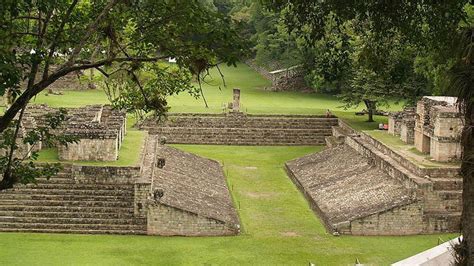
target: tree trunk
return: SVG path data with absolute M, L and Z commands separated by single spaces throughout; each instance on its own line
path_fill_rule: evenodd
M 374 122 L 373 116 L 376 108 L 375 109 L 376 105 L 374 101 L 366 100 L 364 100 L 364 102 L 367 108 L 368 114 L 368 121 L 366 122 Z
M 463 261 L 459 262 L 459 265 L 474 265 L 474 180 L 473 176 L 474 172 L 474 138 L 473 134 L 474 118 L 474 105 L 472 104 L 467 108 L 465 110 L 465 124 L 463 132 L 463 137 L 462 141 L 463 151 L 461 170 L 463 178 L 463 191 L 462 196 L 463 208 L 461 222 L 463 238 L 463 241 L 460 248 L 461 254 Z
M 14 184 L 18 181 L 16 177 L 12 175 L 12 165 L 14 154 L 16 150 L 15 145 L 18 138 L 19 131 L 21 126 L 21 121 L 23 117 L 24 112 L 26 108 L 26 104 L 22 109 L 19 116 L 13 137 L 13 140 L 10 146 L 10 150 L 8 156 L 8 161 L 7 165 L 3 174 L 3 177 L 0 183 L 0 190 L 9 189 L 7 188 L 12 188 Z

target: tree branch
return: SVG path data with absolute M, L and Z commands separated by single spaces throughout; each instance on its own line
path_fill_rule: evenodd
M 16 100 L 5 113 L 0 119 L 0 133 L 4 131 L 7 127 L 24 105 L 28 103 L 30 99 L 39 93 L 60 78 L 70 73 L 75 71 L 88 69 L 92 68 L 96 68 L 116 62 L 154 62 L 158 60 L 166 58 L 166 55 L 161 57 L 141 57 L 133 58 L 125 57 L 113 58 L 109 58 L 101 60 L 94 62 L 89 62 L 85 61 L 81 64 L 70 66 L 65 65 L 52 74 L 46 78 L 33 85 L 28 87 Z
M 68 61 L 67 65 L 72 65 L 74 62 L 75 57 L 76 57 L 84 46 L 86 42 L 90 39 L 91 35 L 97 30 L 97 27 L 99 23 L 103 18 L 107 16 L 108 12 L 118 3 L 118 0 L 110 0 L 109 2 L 104 8 L 96 19 L 92 23 L 88 25 L 87 29 L 83 37 L 79 43 L 74 49 Z
M 49 53 L 45 61 L 45 65 L 43 73 L 43 79 L 47 78 L 49 70 L 50 61 L 55 52 L 56 48 L 59 43 L 59 38 L 60 38 L 63 31 L 65 25 L 78 2 L 78 0 L 74 0 L 69 7 L 57 31 L 49 48 Z

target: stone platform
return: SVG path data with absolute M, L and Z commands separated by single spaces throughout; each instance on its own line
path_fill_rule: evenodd
M 311 206 L 324 222 L 329 231 L 345 234 L 364 235 L 400 235 L 451 232 L 458 232 L 462 207 L 461 201 L 462 189 L 462 179 L 459 174 L 459 167 L 423 167 L 408 160 L 394 150 L 367 134 L 356 131 L 340 120 L 339 126 L 333 127 L 333 136 L 326 139 L 330 148 L 320 153 L 313 154 L 288 162 L 286 166 L 289 175 L 308 200 Z
M 252 115 L 232 112 L 227 114 L 170 114 L 167 120 L 161 122 L 151 119 L 144 122 L 139 128 L 146 130 L 151 134 L 166 137 L 168 143 L 195 144 L 243 145 L 323 145 L 326 137 L 331 135 L 331 126 L 337 125 L 337 118 L 312 115 Z
M 153 193 L 158 195 L 149 202 L 148 217 L 148 234 L 197 236 L 206 235 L 233 235 L 238 234 L 240 226 L 238 217 L 230 195 L 222 168 L 218 162 L 197 156 L 168 146 L 158 145 L 156 154 L 160 158 L 166 158 L 164 167 L 155 169 L 151 185 Z

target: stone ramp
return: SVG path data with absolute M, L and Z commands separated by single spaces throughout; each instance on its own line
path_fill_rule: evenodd
M 347 224 L 358 219 L 387 211 L 394 208 L 410 204 L 414 202 L 411 191 L 405 188 L 402 183 L 392 178 L 372 164 L 369 160 L 363 157 L 356 151 L 346 145 L 341 145 L 321 152 L 308 155 L 286 163 L 287 171 L 297 186 L 301 189 L 313 208 L 320 216 L 330 231 L 340 231 L 341 224 Z
M 224 174 L 220 165 L 218 162 L 208 159 L 167 146 L 159 146 L 158 151 L 158 156 L 166 158 L 166 163 L 164 168 L 156 171 L 155 173 L 153 185 L 155 189 L 162 189 L 164 193 L 160 200 L 161 203 L 224 222 L 238 224 L 238 219 L 226 183 Z
M 156 156 L 165 160 L 165 167 L 154 169 L 152 188 L 154 195 L 154 202 L 149 209 L 148 218 L 149 233 L 161 235 L 183 235 L 187 236 L 222 235 L 233 235 L 238 234 L 240 226 L 238 216 L 233 204 L 226 182 L 222 167 L 218 162 L 208 159 L 168 146 L 158 145 L 156 151 Z

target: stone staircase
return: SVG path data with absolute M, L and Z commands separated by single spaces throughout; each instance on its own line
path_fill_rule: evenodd
M 18 185 L 13 188 L 0 192 L 0 231 L 7 232 L 37 232 L 60 233 L 103 234 L 146 234 L 146 219 L 134 218 L 134 184 L 112 184 L 82 181 L 80 182 L 73 179 L 71 170 L 67 165 L 62 172 L 48 180 L 44 178 L 38 179 L 37 184 Z
M 330 136 L 325 137 L 325 142 L 327 147 L 330 148 L 340 145 L 344 144 L 345 138 L 345 137 L 351 133 L 348 130 L 338 126 L 333 126 L 331 127 L 332 135 Z
M 169 116 L 167 121 L 158 123 L 154 121 L 150 120 L 144 123 L 141 128 L 147 130 L 150 134 L 154 134 L 166 137 L 168 143 L 201 144 L 242 145 L 323 145 L 326 137 L 331 135 L 331 126 L 337 125 L 337 119 L 318 116 L 290 116 L 266 115 L 258 116 L 238 114 L 216 115 L 176 114 Z
M 371 158 L 376 165 L 393 177 L 405 183 L 405 186 L 415 190 L 417 198 L 423 203 L 423 213 L 427 226 L 427 231 L 432 232 L 455 232 L 459 229 L 462 207 L 462 179 L 456 168 L 429 168 L 421 167 L 405 158 L 404 156 L 389 148 L 384 144 L 364 133 L 355 133 L 349 127 L 333 127 L 333 136 L 359 151 L 363 156 Z

